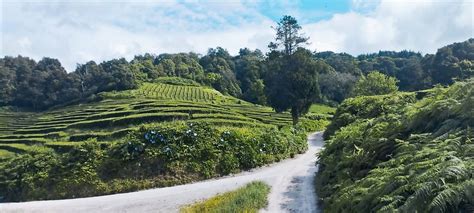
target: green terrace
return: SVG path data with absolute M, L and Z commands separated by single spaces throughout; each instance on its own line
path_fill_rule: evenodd
M 192 86 L 174 85 L 159 83 L 146 83 L 138 89 L 119 92 L 100 93 L 101 101 L 58 108 L 39 113 L 15 111 L 10 109 L 0 109 L 0 159 L 10 157 L 16 154 L 30 151 L 34 149 L 38 150 L 52 148 L 60 151 L 94 138 L 102 143 L 106 143 L 122 138 L 139 125 L 144 123 L 163 122 L 179 120 L 189 120 L 197 122 L 205 122 L 227 126 L 264 126 L 273 125 L 282 126 L 291 124 L 291 116 L 287 113 L 276 113 L 270 108 L 249 103 L 230 96 L 224 95 L 213 89 L 199 86 Z

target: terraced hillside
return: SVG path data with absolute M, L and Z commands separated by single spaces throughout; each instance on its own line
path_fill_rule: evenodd
M 177 120 L 192 120 L 198 122 L 208 122 L 223 125 L 232 125 L 236 126 L 249 125 L 287 125 L 291 123 L 291 116 L 286 113 L 275 113 L 272 109 L 248 103 L 232 97 L 223 95 L 215 90 L 198 86 L 175 85 L 159 83 L 152 84 L 148 83 L 135 90 L 120 92 L 113 92 L 101 94 L 103 100 L 99 102 L 69 106 L 40 113 L 24 112 L 17 112 L 11 109 L 1 109 L 0 114 L 0 158 L 7 158 L 19 153 L 27 152 L 33 149 L 54 149 L 58 151 L 66 150 L 71 146 L 77 145 L 91 138 L 95 138 L 99 141 L 105 143 L 115 140 L 124 136 L 139 124 L 150 122 L 161 122 Z

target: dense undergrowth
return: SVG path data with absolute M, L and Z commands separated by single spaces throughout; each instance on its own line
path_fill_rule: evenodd
M 220 176 L 260 166 L 302 153 L 307 149 L 306 133 L 303 129 L 267 127 L 219 127 L 215 125 L 204 123 L 180 122 L 164 123 L 143 125 L 136 130 L 132 130 L 127 137 L 118 142 L 106 144 L 90 141 L 63 154 L 57 152 L 33 151 L 9 159 L 0 165 L 0 195 L 3 201 L 17 201 L 81 197 L 131 191 L 141 189 L 179 184 Z
M 474 80 L 466 82 L 459 82 L 447 88 L 438 87 L 432 90 L 422 100 L 417 100 L 415 93 L 398 93 L 394 95 L 360 97 L 349 99 L 339 106 L 332 122 L 325 133 L 327 141 L 325 148 L 319 155 L 320 170 L 317 175 L 316 186 L 325 211 L 332 212 L 474 212 L 474 129 Z
M 186 213 L 200 213 L 204 212 L 211 213 L 232 213 L 236 212 L 255 213 L 267 205 L 267 198 L 270 191 L 270 186 L 262 182 L 252 182 L 242 187 L 233 191 L 218 195 L 207 200 L 183 207 L 179 212 Z

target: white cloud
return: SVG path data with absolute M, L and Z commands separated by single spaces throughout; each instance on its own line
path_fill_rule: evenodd
M 227 48 L 231 53 L 236 54 L 241 47 L 260 48 L 265 48 L 268 41 L 272 39 L 271 21 L 250 8 L 239 2 L 220 4 L 209 3 L 205 4 L 193 2 L 185 4 L 177 3 L 173 1 L 152 1 L 128 2 L 120 1 L 120 3 L 108 2 L 75 1 L 74 3 L 66 3 L 59 1 L 49 1 L 32 3 L 5 2 L 2 8 L 2 15 L 4 19 L 2 23 L 3 46 L 1 50 L 1 55 L 26 55 L 38 60 L 45 56 L 59 58 L 63 65 L 70 71 L 74 69 L 77 63 L 84 63 L 90 60 L 99 61 L 122 57 L 130 59 L 135 55 L 146 53 L 155 53 L 194 52 L 205 53 L 208 48 L 219 46 Z
M 89 60 L 99 61 L 122 57 L 130 59 L 135 55 L 148 52 L 157 54 L 194 51 L 203 54 L 211 47 L 222 46 L 235 55 L 241 47 L 266 49 L 267 43 L 273 39 L 273 30 L 269 27 L 275 23 L 260 13 L 259 1 L 229 1 L 225 3 L 193 1 L 182 3 L 173 0 L 161 1 L 148 0 L 132 1 L 125 0 L 115 1 L 76 0 L 71 4 L 63 1 L 41 0 L 30 2 L 2 1 L 1 37 L 0 55 L 23 55 L 32 57 L 37 60 L 44 56 L 58 58 L 69 71 L 75 68 L 76 63 L 83 63 Z M 303 29 L 311 38 L 310 49 L 340 51 L 357 54 L 377 51 L 381 49 L 395 50 L 408 49 L 432 54 L 439 46 L 473 37 L 473 3 L 469 1 L 414 1 L 374 0 L 367 1 L 353 0 L 353 10 L 343 14 L 334 14 L 331 19 L 303 25 Z M 291 6 L 286 12 L 298 13 Z
M 355 10 L 347 13 L 334 15 L 331 19 L 302 26 L 311 37 L 313 42 L 310 48 L 320 51 L 327 50 L 347 52 L 353 54 L 376 52 L 380 50 L 412 50 L 427 53 L 434 53 L 440 47 L 455 42 L 463 41 L 474 36 L 473 15 L 473 1 L 467 0 L 425 1 L 391 0 L 371 1 L 365 2 L 358 0 L 353 0 Z M 364 10 L 368 7 L 374 7 L 369 13 Z M 357 11 L 362 8 L 364 12 Z

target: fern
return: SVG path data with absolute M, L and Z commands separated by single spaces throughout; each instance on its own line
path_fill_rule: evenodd
M 331 126 L 338 131 L 328 133 L 330 138 L 319 156 L 321 165 L 317 180 L 317 190 L 323 201 L 326 211 L 332 212 L 471 212 L 474 208 L 474 134 L 471 128 L 474 124 L 474 80 L 457 83 L 448 88 L 438 87 L 422 100 L 415 102 L 402 99 L 403 95 L 362 97 L 348 100 L 339 106 Z

